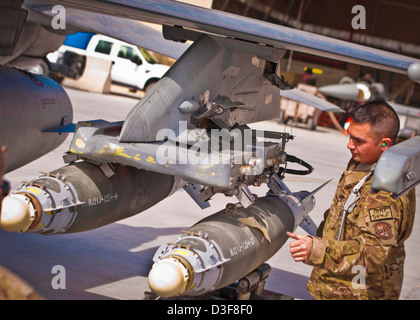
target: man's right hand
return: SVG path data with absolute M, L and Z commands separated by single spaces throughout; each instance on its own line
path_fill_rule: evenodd
M 286 232 L 289 237 L 294 239 L 297 241 L 292 241 L 290 244 L 290 252 L 292 256 L 296 262 L 304 262 L 309 259 L 312 249 L 312 244 L 313 240 L 310 236 L 302 235 L 297 234 L 289 232 Z

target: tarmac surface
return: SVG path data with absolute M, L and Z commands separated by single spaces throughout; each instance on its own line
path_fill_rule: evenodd
M 10 233 L 0 230 L 0 264 L 6 267 L 29 283 L 44 297 L 52 300 L 93 299 L 142 300 L 149 289 L 147 282 L 147 276 L 152 264 L 153 255 L 161 244 L 175 240 L 181 232 L 203 218 L 224 208 L 228 203 L 237 201 L 217 194 L 210 202 L 212 206 L 202 211 L 183 189 L 149 209 L 135 216 L 89 232 L 50 236 Z M 287 176 L 285 181 L 291 191 L 307 190 L 311 191 L 329 179 L 334 178 L 328 185 L 316 194 L 316 207 L 310 215 L 317 224 L 322 221 L 324 211 L 329 207 L 339 178 L 351 155 L 346 148 L 348 137 L 333 129 L 319 127 L 314 131 L 296 127 L 285 126 L 274 120 L 253 124 L 252 127 L 268 130 L 292 132 L 296 137 L 286 145 L 286 152 L 304 160 L 314 166 L 314 172 L 307 176 Z M 124 120 L 127 113 L 138 102 L 138 97 L 126 95 L 122 93 L 102 95 L 66 88 L 74 107 L 74 121 L 101 119 L 112 121 Z M 268 262 L 272 269 L 265 288 L 271 291 L 304 300 L 313 298 L 306 292 L 306 285 L 312 268 L 302 263 L 297 263 L 290 257 L 288 242 Z M 406 242 L 406 256 L 404 285 L 400 299 L 420 300 L 420 220 L 417 216 L 411 237 Z M 68 149 L 71 140 L 70 136 L 59 148 L 47 155 L 6 175 L 13 187 L 17 187 L 21 181 L 28 181 L 42 173 L 64 166 L 62 156 Z M 269 188 L 265 186 L 251 188 L 253 193 L 263 197 Z M 420 211 L 420 188 L 416 187 L 417 215 Z M 57 277 L 60 273 L 63 278 L 57 287 Z M 306 234 L 299 227 L 297 233 Z

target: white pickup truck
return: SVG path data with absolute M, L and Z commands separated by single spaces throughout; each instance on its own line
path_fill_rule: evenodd
M 134 91 L 138 89 L 146 91 L 152 87 L 166 72 L 169 68 L 169 66 L 156 63 L 146 52 L 136 46 L 107 36 L 88 33 L 77 33 L 72 35 L 68 35 L 66 40 L 62 46 L 56 51 L 47 55 L 51 72 L 66 77 L 77 78 L 83 70 L 84 58 L 88 56 L 114 61 L 111 68 L 111 82 L 126 86 L 130 88 Z

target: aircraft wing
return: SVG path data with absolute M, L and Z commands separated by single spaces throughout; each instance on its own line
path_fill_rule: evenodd
M 317 97 L 309 94 L 299 89 L 295 88 L 290 90 L 281 90 L 281 96 L 285 98 L 293 100 L 313 106 L 322 111 L 329 112 L 342 112 L 342 109 L 331 103 L 327 101 Z
M 101 13 L 95 17 L 100 25 L 104 15 L 138 20 L 172 26 L 181 26 L 188 29 L 244 40 L 260 44 L 268 45 L 287 50 L 292 50 L 363 65 L 400 73 L 406 73 L 409 67 L 414 63 L 420 63 L 420 60 L 339 40 L 249 18 L 216 10 L 204 8 L 169 0 L 150 0 L 146 1 L 124 0 L 105 0 L 101 1 L 93 0 L 69 0 L 59 1 L 51 0 L 46 2 L 50 5 L 37 1 L 30 1 L 26 3 L 27 7 L 36 11 L 51 15 L 51 4 L 59 4 L 68 8 L 72 8 L 90 12 Z M 70 15 L 74 21 L 79 23 L 83 17 L 82 12 L 72 11 Z M 124 36 L 124 40 L 134 43 L 140 40 L 138 34 L 131 34 L 129 38 Z M 420 72 L 410 73 L 410 77 L 416 81 L 420 81 Z M 95 16 L 90 16 L 93 21 Z M 125 26 L 122 30 L 126 30 Z
M 137 21 L 114 16 L 85 11 L 70 8 L 66 10 L 66 22 L 81 29 L 110 36 L 141 47 L 166 56 L 171 58 L 178 59 L 189 46 L 189 43 L 184 43 L 169 41 L 163 38 L 162 33 L 148 25 Z M 55 15 L 51 13 L 51 5 L 41 5 L 30 2 L 25 4 L 27 8 L 47 15 Z
M 396 103 L 392 101 L 387 101 L 394 109 L 398 114 L 404 115 L 415 118 L 420 118 L 420 112 L 418 108 L 413 107 L 406 105 Z

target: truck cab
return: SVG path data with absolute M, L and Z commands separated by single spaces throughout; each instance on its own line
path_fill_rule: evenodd
M 75 33 L 77 34 L 68 35 L 63 45 L 55 52 L 48 55 L 47 57 L 53 72 L 61 73 L 62 76 L 73 77 L 78 72 L 67 72 L 62 70 L 72 69 L 67 66 L 63 68 L 62 64 L 70 64 L 66 61 L 76 61 L 81 62 L 83 57 L 93 57 L 113 61 L 110 75 L 112 83 L 126 86 L 134 90 L 142 90 L 146 91 L 164 75 L 169 68 L 169 66 L 156 63 L 148 54 L 147 52 L 134 45 L 107 36 L 88 33 Z

